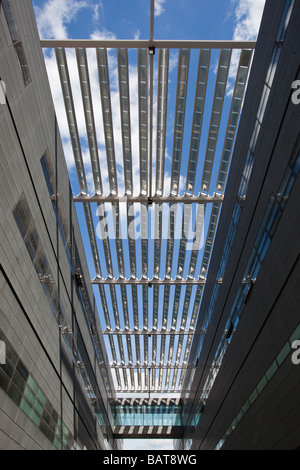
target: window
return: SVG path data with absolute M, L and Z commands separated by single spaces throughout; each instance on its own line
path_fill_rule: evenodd
M 7 347 L 7 364 L 0 368 L 0 386 L 14 402 L 43 433 L 58 449 L 70 449 L 73 441 L 73 437 L 68 429 L 61 420 L 44 393 L 34 378 L 30 373 L 2 331 L 0 329 L 0 338 L 3 339 Z
M 231 424 L 224 435 L 215 448 L 215 450 L 219 450 L 224 444 L 226 440 L 235 429 L 238 424 L 246 413 L 266 387 L 268 383 L 272 378 L 284 361 L 291 353 L 291 345 L 294 338 L 298 338 L 300 330 L 300 325 L 298 325 L 290 337 L 271 364 L 250 395 L 248 399 Z
M 16 53 L 21 70 L 24 83 L 25 87 L 26 87 L 32 82 L 27 61 L 21 38 L 19 32 L 18 27 L 16 23 L 12 6 L 10 0 L 2 0 L 2 5 L 8 26 L 9 30 Z
M 294 0 L 287 0 L 285 4 L 285 5 L 280 26 L 277 37 L 277 41 L 283 41 L 287 30 L 291 15 L 294 4 Z

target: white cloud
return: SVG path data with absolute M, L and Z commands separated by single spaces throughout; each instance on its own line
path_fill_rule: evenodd
M 239 0 L 235 9 L 235 18 L 236 24 L 233 36 L 233 40 L 256 40 L 258 34 L 262 16 L 263 11 L 265 4 L 265 0 Z
M 93 40 L 109 40 L 116 39 L 116 35 L 113 33 L 104 28 L 101 30 L 96 30 L 91 34 L 90 39 Z
M 134 40 L 136 40 L 140 39 L 141 34 L 140 29 L 138 29 L 135 34 L 134 36 Z
M 54 39 L 68 39 L 68 34 L 67 27 L 76 17 L 80 10 L 91 7 L 90 3 L 86 0 L 49 0 L 41 7 L 36 7 L 35 10 L 37 23 L 41 38 Z
M 101 5 L 99 4 L 98 4 L 93 7 L 93 20 L 94 22 L 98 21 L 100 17 L 99 10 Z
M 166 0 L 155 0 L 155 3 L 154 8 L 155 6 L 154 15 L 155 17 L 160 16 L 163 12 L 164 14 L 165 9 L 163 7 L 164 3 L 165 5 Z

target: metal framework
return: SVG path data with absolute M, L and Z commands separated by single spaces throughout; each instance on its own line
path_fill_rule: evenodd
M 41 40 L 41 47 L 54 49 L 55 53 L 78 180 L 79 194 L 74 196 L 74 201 L 83 207 L 94 267 L 93 285 L 99 289 L 100 311 L 103 317 L 105 338 L 118 393 L 163 393 L 180 392 L 186 370 L 193 366 L 189 361 L 189 354 L 194 335 L 205 334 L 204 330 L 195 330 L 197 319 L 225 190 L 225 186 L 253 53 L 255 42 L 213 41 L 167 41 L 154 39 L 154 1 L 151 1 L 150 40 Z M 70 66 L 71 60 L 77 64 L 81 103 L 74 94 Z M 90 68 L 91 59 L 97 70 L 97 92 Z M 101 117 L 96 113 L 95 92 L 101 104 Z M 88 148 L 89 162 L 84 161 L 83 154 Z M 100 158 L 100 148 L 105 150 L 106 159 Z M 85 133 L 78 126 L 84 119 Z M 235 65 L 234 80 L 231 73 Z

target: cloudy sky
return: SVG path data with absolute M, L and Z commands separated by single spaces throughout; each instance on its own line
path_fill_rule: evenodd
M 33 0 L 39 30 L 41 38 L 56 39 L 101 39 L 148 39 L 150 34 L 150 0 Z M 265 0 L 155 0 L 155 39 L 229 39 L 251 40 L 256 38 Z M 61 91 L 53 50 L 45 52 L 50 82 L 55 103 L 69 171 L 74 170 L 74 161 L 70 144 L 68 127 L 61 97 Z M 115 136 L 116 158 L 120 175 L 118 183 L 121 194 L 124 186 L 122 178 L 122 158 L 121 127 L 119 109 L 118 81 L 116 63 L 116 57 L 110 54 L 109 61 L 111 72 L 111 96 L 113 112 L 113 121 L 116 128 Z M 132 117 L 132 141 L 138 140 L 138 126 L 133 125 L 138 121 L 137 72 L 131 67 L 130 74 L 130 96 L 133 112 Z M 96 122 L 102 121 L 100 99 L 97 90 L 98 79 L 96 57 L 88 55 Z M 74 51 L 68 53 L 68 60 L 76 108 L 82 111 L 81 94 Z M 108 191 L 108 178 L 105 149 L 102 143 L 105 139 L 100 125 L 98 133 L 100 163 L 102 167 L 104 190 Z M 89 166 L 89 153 L 87 145 L 83 150 L 83 157 L 86 165 L 87 177 L 90 191 L 93 192 L 92 175 Z M 133 150 L 133 173 L 135 182 L 139 182 L 139 160 L 138 145 Z M 78 122 L 80 138 L 86 133 L 84 115 L 80 111 Z M 170 57 L 170 73 L 178 60 L 173 52 Z M 165 184 L 166 192 L 169 188 L 170 175 L 167 170 Z M 182 190 L 185 182 L 182 177 L 180 181 Z M 172 150 L 167 148 L 167 158 Z M 78 192 L 75 186 L 73 192 Z M 235 70 L 231 72 L 233 78 Z
M 41 38 L 48 39 L 150 39 L 150 0 L 32 0 Z M 253 40 L 257 37 L 265 0 L 155 0 L 155 24 L 154 35 L 155 39 L 213 40 Z M 68 128 L 61 92 L 56 63 L 53 51 L 45 49 L 45 59 L 54 100 L 72 186 L 75 195 L 78 191 L 75 175 L 75 169 Z M 116 160 L 120 177 L 118 183 L 120 194 L 123 188 L 122 173 L 122 153 L 121 128 L 119 110 L 118 82 L 116 56 L 109 54 L 112 108 L 117 110 L 113 117 L 115 129 Z M 74 52 L 68 52 L 68 60 L 76 108 L 82 111 L 77 114 L 80 138 L 84 136 L 86 131 L 76 62 Z M 133 123 L 138 122 L 137 76 L 136 70 L 130 68 L 130 95 L 133 112 L 132 117 L 132 140 L 138 139 L 138 126 Z M 89 68 L 94 104 L 95 118 L 97 122 L 102 122 L 100 97 L 97 91 L 97 65 L 95 57 L 89 56 Z M 99 125 L 98 134 L 99 156 L 102 173 L 104 192 L 109 193 L 107 166 L 103 132 Z M 125 448 L 134 449 L 172 449 L 172 441 L 125 442 Z M 82 148 L 90 194 L 93 193 L 92 173 L 89 164 L 88 144 Z M 133 170 L 134 180 L 139 181 L 139 153 L 133 149 Z M 170 80 L 172 80 L 172 61 L 176 62 L 176 56 L 170 55 Z M 170 173 L 165 173 L 165 187 L 169 190 Z M 167 161 L 171 153 L 167 148 Z M 183 189 L 185 181 L 181 179 L 181 185 Z

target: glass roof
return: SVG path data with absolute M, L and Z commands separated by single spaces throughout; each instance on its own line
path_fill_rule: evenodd
M 193 366 L 188 359 L 194 335 L 206 333 L 195 329 L 226 186 L 226 182 L 254 49 L 255 42 L 211 41 L 156 41 L 153 36 L 154 26 L 154 7 L 152 2 L 150 40 L 41 40 L 42 47 L 54 49 L 73 155 L 78 179 L 72 186 L 75 202 L 81 215 L 82 232 L 102 326 L 118 397 L 138 393 L 180 393 L 187 369 Z M 84 125 L 85 137 L 78 129 Z

